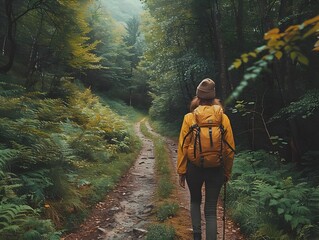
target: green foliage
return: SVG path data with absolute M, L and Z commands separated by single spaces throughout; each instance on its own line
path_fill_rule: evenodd
M 175 239 L 175 231 L 173 227 L 165 225 L 166 224 L 153 224 L 148 227 L 148 232 L 146 238 L 146 240 L 171 240 Z
M 302 174 L 293 169 L 292 165 L 283 165 L 277 161 L 277 157 L 262 151 L 255 152 L 242 152 L 237 155 L 236 162 L 233 172 L 233 180 L 229 183 L 231 208 L 231 214 L 234 218 L 241 225 L 241 229 L 254 239 L 268 238 L 271 239 L 305 239 L 300 235 L 305 235 L 304 232 L 313 238 L 318 237 L 317 233 L 318 229 L 315 225 L 318 220 L 318 215 L 313 213 L 319 212 L 318 205 L 313 203 L 318 200 L 318 187 L 313 186 L 305 181 Z
M 167 123 L 167 122 L 152 120 L 151 125 L 154 130 L 162 135 L 173 139 L 177 137 L 179 135 L 180 125 L 181 127 L 181 122 Z
M 283 108 L 270 119 L 269 121 L 273 121 L 279 119 L 291 119 L 299 117 L 305 119 L 311 116 L 318 110 L 319 106 L 319 90 L 317 89 L 312 89 L 314 90 L 310 90 L 303 95 L 299 100 L 295 102 L 291 102 L 287 107 Z
M 205 4 L 198 4 L 199 9 L 194 9 L 195 1 L 168 1 L 145 1 L 145 5 L 149 11 L 143 17 L 142 31 L 145 36 L 147 47 L 139 67 L 146 74 L 145 79 L 149 84 L 150 88 L 150 95 L 152 98 L 152 105 L 150 109 L 150 115 L 152 119 L 161 120 L 165 122 L 173 122 L 180 121 L 180 117 L 187 111 L 189 102 L 195 94 L 197 84 L 205 77 L 213 73 L 212 65 L 213 57 L 212 45 L 206 33 L 206 23 L 202 22 L 204 13 L 208 10 Z
M 49 188 L 49 187 L 53 185 L 52 180 L 49 175 L 49 169 L 41 169 L 41 170 L 29 172 L 20 175 L 19 178 L 21 179 L 21 183 L 23 186 L 23 190 L 20 190 L 24 193 L 30 197 L 30 201 L 32 202 L 32 205 L 38 206 L 43 205 L 45 200 L 46 196 L 45 190 Z
M 110 106 L 111 109 L 123 118 L 127 123 L 128 124 L 131 122 L 137 122 L 141 120 L 145 117 L 145 113 L 137 111 L 136 109 L 131 106 L 129 106 L 122 101 L 117 99 L 118 100 L 113 100 L 108 98 L 101 94 L 100 95 L 102 103 L 106 104 L 106 105 Z
M 0 229 L 7 237 L 14 233 L 22 239 L 57 239 L 60 234 L 55 232 L 52 222 L 59 228 L 67 220 L 67 216 L 76 212 L 81 213 L 87 204 L 94 204 L 93 200 L 101 199 L 102 195 L 113 187 L 120 177 L 129 167 L 135 157 L 129 154 L 138 147 L 136 140 L 129 132 L 128 125 L 124 119 L 114 112 L 87 89 L 82 91 L 66 79 L 62 79 L 50 93 L 34 92 L 13 91 L 14 85 L 3 83 L 0 96 L 1 105 L 0 132 L 0 200 L 3 213 L 1 219 L 3 223 Z M 88 193 L 99 196 L 88 201 Z M 85 172 L 93 170 L 90 178 L 86 178 Z M 47 218 L 52 219 L 47 221 L 41 218 Z M 88 166 L 87 171 L 82 170 Z M 102 183 L 108 181 L 111 179 L 110 183 Z M 56 89 L 65 89 L 62 91 Z
M 158 182 L 158 187 L 157 191 L 160 198 L 168 198 L 171 194 L 174 188 L 174 185 L 168 180 L 164 178 L 161 178 Z M 166 173 L 164 176 L 168 176 Z
M 176 203 L 164 203 L 159 206 L 158 205 L 157 212 L 157 219 L 160 221 L 164 221 L 169 218 L 175 216 L 177 212 L 179 209 L 179 205 Z
M 1 236 L 7 239 L 22 239 L 29 240 L 33 239 L 56 240 L 60 239 L 61 232 L 56 232 L 53 225 L 51 221 L 47 220 L 41 220 L 36 218 L 37 216 L 36 211 L 27 205 L 1 204 L 0 207 L 0 232 Z
M 259 47 L 251 52 L 242 54 L 239 59 L 238 57 L 229 68 L 230 70 L 239 68 L 243 63 L 247 63 L 252 59 L 254 59 L 253 65 L 246 69 L 246 73 L 240 83 L 227 99 L 227 103 L 229 103 L 237 98 L 242 93 L 243 89 L 253 81 L 259 78 L 261 75 L 268 67 L 272 63 L 276 60 L 280 60 L 283 56 L 285 54 L 294 62 L 305 65 L 309 65 L 309 59 L 305 56 L 300 47 L 301 43 L 306 41 L 307 39 L 318 35 L 319 23 L 319 15 L 303 22 L 302 24 L 289 26 L 285 31 L 281 32 L 279 28 L 272 29 L 265 33 L 264 38 L 267 42 L 267 44 Z M 314 45 L 314 51 L 319 51 L 319 40 Z

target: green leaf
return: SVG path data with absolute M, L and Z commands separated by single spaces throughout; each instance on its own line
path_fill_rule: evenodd
M 274 199 L 271 199 L 269 205 L 270 206 L 274 206 L 278 205 L 278 201 Z
M 284 213 L 284 209 L 282 208 L 278 208 L 277 211 L 278 214 L 280 215 Z
M 298 52 L 294 51 L 290 53 L 290 57 L 293 61 L 297 58 L 298 54 Z
M 310 64 L 309 63 L 309 59 L 307 57 L 300 53 L 298 56 L 298 61 L 303 64 L 306 65 Z
M 288 214 L 284 214 L 284 219 L 288 222 L 290 222 L 292 219 L 292 215 Z

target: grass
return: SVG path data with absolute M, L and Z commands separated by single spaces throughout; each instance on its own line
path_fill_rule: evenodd
M 173 227 L 165 225 L 166 224 L 153 224 L 149 226 L 147 235 L 146 240 L 174 240 L 175 238 L 175 231 Z
M 157 178 L 157 195 L 156 220 L 161 223 L 152 224 L 148 229 L 148 231 L 146 239 L 150 240 L 154 239 L 158 240 L 159 239 L 167 240 L 175 238 L 176 232 L 173 227 L 162 222 L 176 215 L 179 209 L 179 205 L 171 200 L 170 198 L 174 189 L 174 186 L 172 182 L 172 176 L 170 157 L 164 141 L 162 138 L 152 134 L 149 132 L 144 121 L 143 121 L 141 125 L 141 130 L 144 135 L 153 141 L 155 150 L 155 167 Z
M 153 121 L 153 119 L 150 123 L 153 129 L 157 132 L 164 136 L 175 139 L 177 139 L 179 135 L 179 131 L 181 126 L 181 123 L 164 123 L 160 121 Z
M 157 219 L 160 221 L 164 221 L 169 218 L 175 216 L 176 216 L 177 213 L 179 209 L 179 205 L 176 203 L 175 203 L 166 202 L 158 206 L 157 213 Z
M 138 111 L 131 106 L 126 105 L 122 100 L 113 100 L 106 97 L 101 94 L 96 94 L 100 96 L 101 100 L 101 102 L 105 103 L 115 112 L 121 116 L 127 118 L 129 122 L 133 122 L 131 123 L 137 122 L 144 118 L 146 114 L 139 111 Z

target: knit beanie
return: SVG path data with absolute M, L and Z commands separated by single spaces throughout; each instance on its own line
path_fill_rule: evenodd
M 207 78 L 203 80 L 202 80 L 200 84 L 198 86 L 196 91 L 196 95 L 198 98 L 205 99 L 214 99 L 215 97 L 215 82 L 212 80 L 208 78 Z

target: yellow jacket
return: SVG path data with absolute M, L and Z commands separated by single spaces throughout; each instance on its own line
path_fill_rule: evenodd
M 187 151 L 190 141 L 186 139 L 183 146 L 184 139 L 189 130 L 191 126 L 196 123 L 194 117 L 194 113 L 189 113 L 184 116 L 184 118 L 180 133 L 178 147 L 177 172 L 177 173 L 181 175 L 186 174 L 187 164 L 188 159 L 187 158 Z M 228 180 L 230 178 L 231 172 L 233 164 L 234 156 L 234 152 L 224 143 L 223 151 L 224 169 L 224 173 Z M 225 131 L 224 138 L 231 147 L 235 150 L 235 145 L 231 126 L 229 118 L 223 112 L 222 123 Z

